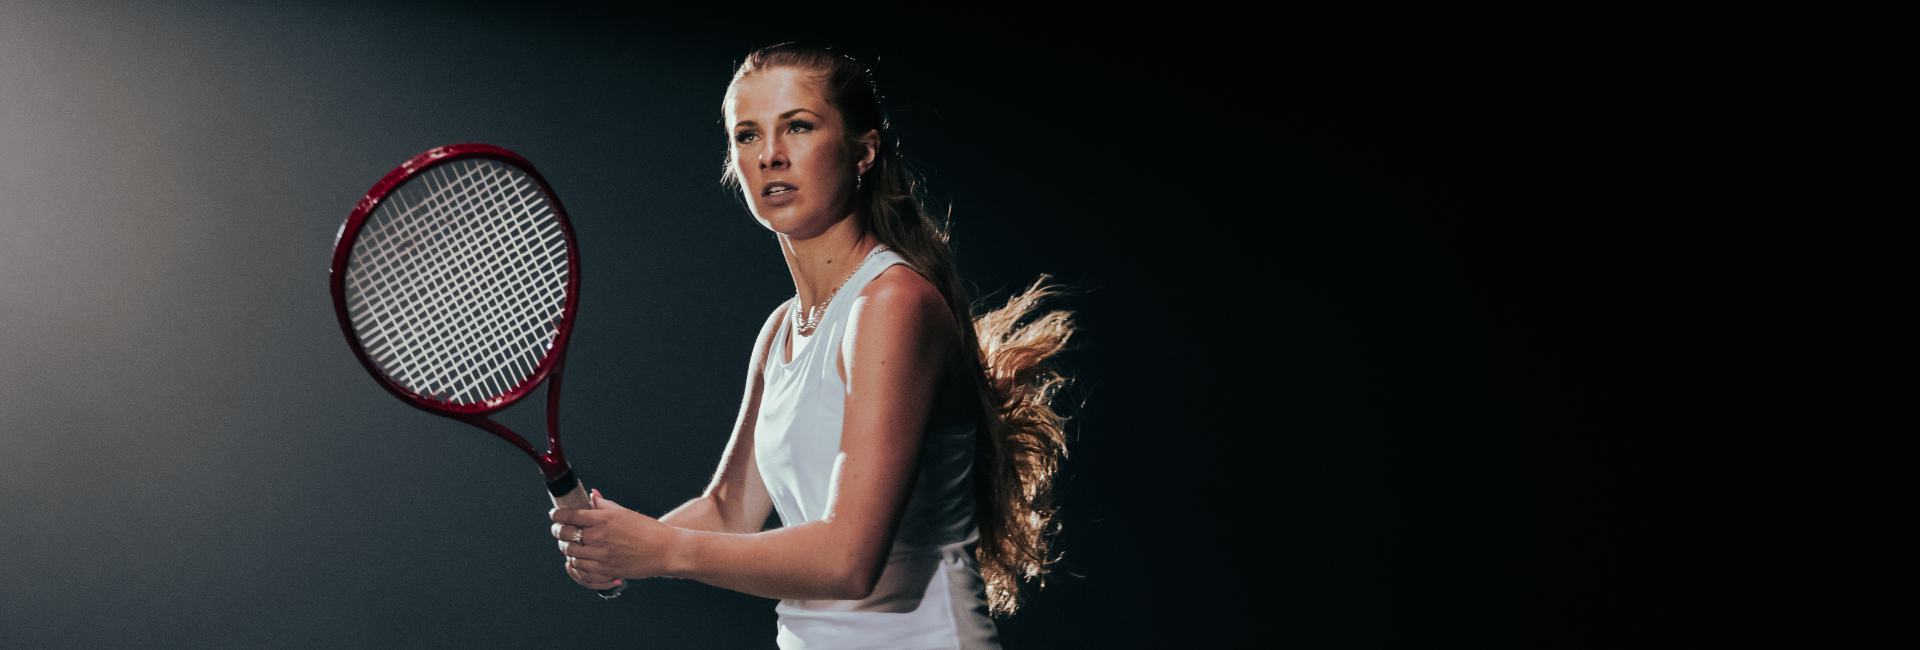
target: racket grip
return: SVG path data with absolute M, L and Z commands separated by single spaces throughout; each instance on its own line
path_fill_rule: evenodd
M 557 480 L 548 482 L 548 487 L 552 500 L 556 507 L 576 509 L 595 509 L 597 505 L 591 495 L 570 469 Z M 604 599 L 612 599 L 620 595 L 629 584 L 623 580 L 621 584 L 607 590 L 594 590 Z

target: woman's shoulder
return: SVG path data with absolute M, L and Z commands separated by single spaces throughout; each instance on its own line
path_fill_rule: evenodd
M 923 319 L 945 320 L 945 315 L 949 312 L 944 298 L 933 284 L 912 267 L 903 263 L 891 265 L 861 289 L 859 296 L 863 305 L 862 313 L 883 313 L 915 321 Z
M 871 348 L 885 355 L 917 350 L 940 357 L 955 344 L 958 331 L 946 302 L 935 286 L 911 267 L 904 264 L 896 264 L 881 272 L 861 290 L 853 309 L 853 325 L 847 332 L 850 341 L 858 341 L 852 347 L 875 346 Z

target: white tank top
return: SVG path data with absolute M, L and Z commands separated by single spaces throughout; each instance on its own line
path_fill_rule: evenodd
M 999 647 L 973 551 L 978 540 L 970 478 L 976 429 L 971 424 L 941 428 L 929 427 L 925 434 L 917 478 L 886 566 L 872 594 L 864 600 L 784 600 L 776 606 L 780 649 L 974 649 Z M 838 292 L 848 298 L 831 302 L 811 337 L 795 337 L 790 323 L 784 323 L 768 352 L 754 436 L 754 451 L 762 479 L 785 526 L 823 519 L 836 477 L 847 390 L 837 368 L 855 298 L 874 277 L 903 259 L 888 249 L 869 256 Z

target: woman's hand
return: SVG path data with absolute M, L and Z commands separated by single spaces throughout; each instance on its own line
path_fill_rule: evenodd
M 592 492 L 597 508 L 590 510 L 559 508 L 552 511 L 553 531 L 561 551 L 567 558 L 567 573 L 580 585 L 599 590 L 609 589 L 620 584 L 621 579 L 641 579 L 663 575 L 668 552 L 681 531 L 654 519 L 627 509 L 603 497 L 596 490 Z

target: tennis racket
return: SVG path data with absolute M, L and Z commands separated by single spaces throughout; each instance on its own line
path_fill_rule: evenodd
M 338 233 L 330 273 L 330 288 L 339 323 L 356 358 L 385 390 L 415 408 L 473 425 L 509 442 L 536 461 L 556 507 L 591 509 L 595 504 L 564 458 L 558 427 L 559 399 L 566 349 L 577 314 L 580 290 L 579 260 L 574 233 L 558 197 L 529 161 L 507 150 L 486 144 L 455 144 L 424 152 L 385 175 L 358 203 Z M 530 395 L 544 381 L 547 385 L 547 453 L 539 453 L 525 438 L 487 417 Z M 613 599 L 625 585 L 598 593 Z

